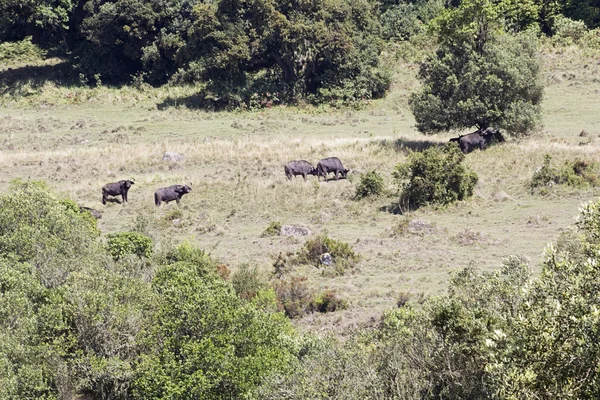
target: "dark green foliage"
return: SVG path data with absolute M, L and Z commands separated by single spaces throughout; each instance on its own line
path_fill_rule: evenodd
M 421 207 L 427 205 L 445 206 L 459 200 L 464 200 L 471 196 L 478 179 L 477 175 L 462 164 L 465 156 L 455 144 L 448 144 L 443 147 L 431 147 L 420 153 L 416 152 L 410 153 L 406 163 L 397 165 L 393 173 L 394 178 L 399 186 L 400 194 L 399 207 L 404 211 Z
M 580 187 L 589 185 L 596 186 L 599 184 L 598 167 L 594 163 L 590 163 L 586 161 L 577 159 L 573 161 L 567 161 L 560 167 L 551 165 L 551 161 L 552 157 L 547 153 L 544 157 L 543 165 L 533 174 L 530 184 L 531 193 L 537 191 L 542 194 L 546 194 L 551 186 L 555 184 L 565 184 L 571 186 Z
M 32 262 L 45 285 L 52 287 L 61 285 L 71 273 L 82 269 L 88 264 L 95 261 L 100 253 L 98 240 L 99 234 L 95 221 L 88 213 L 82 212 L 76 204 L 68 200 L 59 200 L 49 192 L 45 184 L 34 181 L 17 181 L 12 182 L 9 193 L 0 195 L 0 247 L 2 254 L 12 257 L 19 262 Z
M 526 134 L 538 128 L 541 120 L 541 103 L 543 91 L 541 80 L 536 38 L 532 34 L 523 33 L 514 35 L 500 34 L 501 26 L 497 19 L 497 11 L 489 0 L 471 0 L 462 2 L 460 7 L 445 12 L 436 21 L 439 49 L 423 63 L 419 72 L 419 78 L 423 85 L 421 91 L 411 95 L 409 105 L 416 119 L 419 131 L 430 134 L 455 129 L 496 127 L 505 129 L 512 134 Z
M 203 96 L 212 105 L 230 107 L 267 106 L 281 102 L 296 102 L 303 99 L 334 104 L 344 104 L 382 96 L 390 84 L 389 74 L 378 70 L 378 58 L 382 43 L 378 35 L 379 26 L 373 3 L 362 0 L 329 0 L 317 3 L 287 2 L 264 0 L 248 3 L 237 0 L 222 0 L 216 3 L 197 5 L 194 10 L 194 25 L 185 52 L 190 68 L 184 75 L 187 79 L 200 79 L 208 83 Z
M 384 2 L 381 6 L 381 14 L 380 18 L 382 26 L 382 35 L 385 40 L 407 40 L 416 35 L 426 31 L 428 23 L 442 11 L 444 6 L 444 2 L 440 0 L 428 0 L 406 1 L 402 0 L 398 2 Z
M 280 233 L 282 225 L 281 222 L 277 221 L 271 221 L 267 227 L 265 229 L 261 235 L 261 237 L 276 236 L 278 236 Z
M 123 232 L 119 233 L 107 234 L 107 249 L 114 260 L 119 260 L 130 254 L 142 258 L 148 258 L 152 255 L 153 249 L 152 239 L 138 232 Z
M 300 263 L 316 265 L 316 267 L 329 267 L 325 270 L 331 272 L 336 275 L 341 275 L 345 273 L 346 269 L 355 267 L 361 257 L 354 251 L 350 245 L 344 242 L 330 238 L 325 232 L 315 237 L 306 241 L 303 247 L 298 253 L 295 260 Z M 323 255 L 327 253 L 331 256 L 332 263 L 328 266 L 323 262 Z
M 258 311 L 252 304 L 243 302 L 235 293 L 232 287 L 219 278 L 213 278 L 203 275 L 202 271 L 210 266 L 200 266 L 183 261 L 161 267 L 151 285 L 157 297 L 151 317 L 152 325 L 146 329 L 144 342 L 150 350 L 142 356 L 138 369 L 138 376 L 134 383 L 133 398 L 208 399 L 220 399 L 243 398 L 272 371 L 284 369 L 294 356 L 293 348 L 289 340 L 290 326 L 282 314 Z
M 355 197 L 356 199 L 360 199 L 371 196 L 378 196 L 382 194 L 384 190 L 384 181 L 382 176 L 374 170 L 361 175 L 361 179 L 358 185 L 357 185 Z

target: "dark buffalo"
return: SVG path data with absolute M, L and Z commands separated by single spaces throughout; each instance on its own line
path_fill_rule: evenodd
M 449 142 L 458 142 L 461 151 L 466 154 L 472 151 L 476 148 L 480 148 L 480 150 L 484 150 L 485 147 L 491 143 L 496 142 L 505 142 L 504 138 L 500 131 L 494 128 L 489 127 L 483 130 L 481 129 L 469 134 L 459 136 L 458 138 L 451 138 Z
M 338 180 L 339 178 L 338 174 L 345 178 L 350 170 L 344 169 L 344 168 L 339 158 L 335 157 L 330 157 L 322 159 L 318 163 L 317 168 L 317 175 L 319 181 L 321 176 L 327 181 L 327 174 L 332 171 L 335 175 L 335 180 Z
M 102 187 L 102 204 L 106 204 L 107 196 L 116 196 L 121 195 L 123 203 L 128 201 L 127 195 L 130 188 L 134 183 L 132 180 L 123 180 L 116 182 L 107 184 Z
M 156 206 L 160 206 L 163 201 L 167 203 L 171 201 L 176 200 L 177 204 L 179 205 L 181 197 L 186 194 L 193 190 L 187 185 L 173 185 L 165 188 L 161 188 L 156 190 L 154 195 L 155 201 Z
M 292 176 L 302 175 L 305 181 L 308 174 L 309 175 L 317 175 L 317 170 L 308 162 L 304 160 L 299 160 L 295 161 L 291 161 L 284 166 L 284 170 L 287 178 L 290 180 L 294 177 Z

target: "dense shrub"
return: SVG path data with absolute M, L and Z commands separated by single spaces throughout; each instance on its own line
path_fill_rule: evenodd
M 359 254 L 354 251 L 350 245 L 344 242 L 330 238 L 325 232 L 306 241 L 303 247 L 296 256 L 296 261 L 300 263 L 315 265 L 317 267 L 327 266 L 326 271 L 338 275 L 345 273 L 346 269 L 355 267 L 360 258 Z M 331 262 L 328 261 L 326 255 L 330 255 Z
M 378 196 L 382 194 L 384 190 L 384 181 L 382 176 L 374 170 L 361 175 L 361 179 L 358 185 L 357 185 L 355 197 L 357 199 L 361 199 L 370 196 Z
M 554 19 L 553 30 L 553 35 L 552 37 L 555 43 L 562 45 L 574 44 L 579 42 L 584 37 L 588 31 L 586 25 L 583 21 L 575 20 L 559 15 Z
M 416 35 L 426 31 L 428 22 L 438 15 L 443 9 L 444 5 L 443 1 L 437 0 L 418 0 L 413 2 L 397 1 L 383 1 L 381 7 L 381 14 L 380 18 L 382 26 L 382 34 L 385 40 L 407 40 Z
M 217 277 L 204 276 L 202 271 L 209 267 L 183 261 L 160 267 L 152 284 L 152 288 L 156 296 L 154 305 L 150 318 L 152 322 L 144 332 L 144 342 L 149 349 L 141 356 L 133 389 L 133 399 L 165 398 L 176 399 L 221 399 L 244 398 L 261 382 L 274 371 L 284 370 L 295 355 L 290 323 L 282 314 L 261 311 L 250 302 L 243 302 L 228 283 Z
M 580 187 L 589 185 L 596 186 L 600 183 L 600 179 L 598 175 L 598 165 L 579 159 L 572 161 L 567 161 L 561 166 L 555 166 L 551 164 L 552 157 L 548 153 L 544 157 L 543 165 L 534 172 L 529 185 L 532 193 L 537 192 L 541 194 L 546 194 L 551 186 L 557 184 L 563 184 L 571 186 Z
M 129 254 L 137 256 L 141 258 L 148 258 L 152 255 L 153 249 L 153 244 L 150 238 L 138 232 L 123 232 L 119 233 L 107 234 L 107 247 L 108 251 L 114 260 L 118 260 Z
M 284 312 L 290 318 L 299 318 L 313 311 L 313 303 L 314 294 L 307 284 L 307 278 L 303 276 L 294 276 L 287 279 L 280 279 L 274 283 L 274 287 L 279 309 Z
M 346 309 L 348 308 L 348 301 L 340 297 L 335 291 L 331 290 L 326 290 L 315 297 L 313 301 L 313 306 L 316 312 L 324 313 L 333 312 Z
M 49 287 L 59 286 L 64 283 L 70 274 L 83 269 L 90 264 L 94 264 L 103 253 L 100 249 L 99 234 L 95 220 L 87 213 L 83 213 L 73 201 L 60 199 L 50 192 L 44 183 L 35 181 L 22 181 L 16 180 L 11 183 L 10 189 L 7 193 L 0 195 L 0 250 L 4 255 L 12 257 L 17 261 L 28 262 L 34 265 L 44 284 Z
M 0 61 L 7 64 L 18 62 L 20 63 L 30 61 L 35 61 L 44 57 L 46 53 L 36 45 L 32 43 L 32 38 L 30 36 L 18 42 L 0 42 Z
M 435 205 L 444 206 L 459 200 L 463 200 L 471 196 L 475 185 L 478 179 L 477 175 L 462 164 L 465 156 L 456 145 L 448 144 L 443 147 L 431 147 L 421 152 L 414 152 L 409 155 L 407 162 L 396 166 L 393 175 L 399 187 L 400 193 L 399 207 L 403 211 L 414 209 L 427 205 Z
M 247 300 L 253 299 L 260 291 L 265 290 L 269 287 L 266 277 L 255 267 L 251 267 L 247 264 L 241 264 L 231 275 L 230 281 L 234 288 L 237 295 L 241 298 Z

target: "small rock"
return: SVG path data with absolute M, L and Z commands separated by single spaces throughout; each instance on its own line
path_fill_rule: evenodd
M 184 160 L 184 157 L 181 155 L 177 153 L 173 152 L 164 152 L 162 160 L 165 161 L 176 162 L 180 162 Z
M 325 265 L 327 266 L 331 265 L 332 261 L 332 256 L 328 253 L 323 253 L 320 257 L 320 262 Z
M 312 232 L 308 228 L 301 226 L 287 225 L 285 225 L 281 227 L 280 234 L 282 236 L 308 236 L 312 234 Z

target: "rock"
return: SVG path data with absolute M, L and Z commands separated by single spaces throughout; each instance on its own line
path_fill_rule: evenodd
M 176 162 L 180 162 L 184 160 L 184 157 L 181 155 L 177 153 L 173 152 L 165 152 L 162 159 L 163 161 Z
M 287 225 L 285 225 L 281 227 L 280 234 L 282 236 L 309 236 L 313 233 L 308 228 L 301 226 Z
M 320 257 L 320 262 L 325 265 L 327 266 L 331 265 L 332 261 L 332 256 L 328 253 L 323 253 Z

